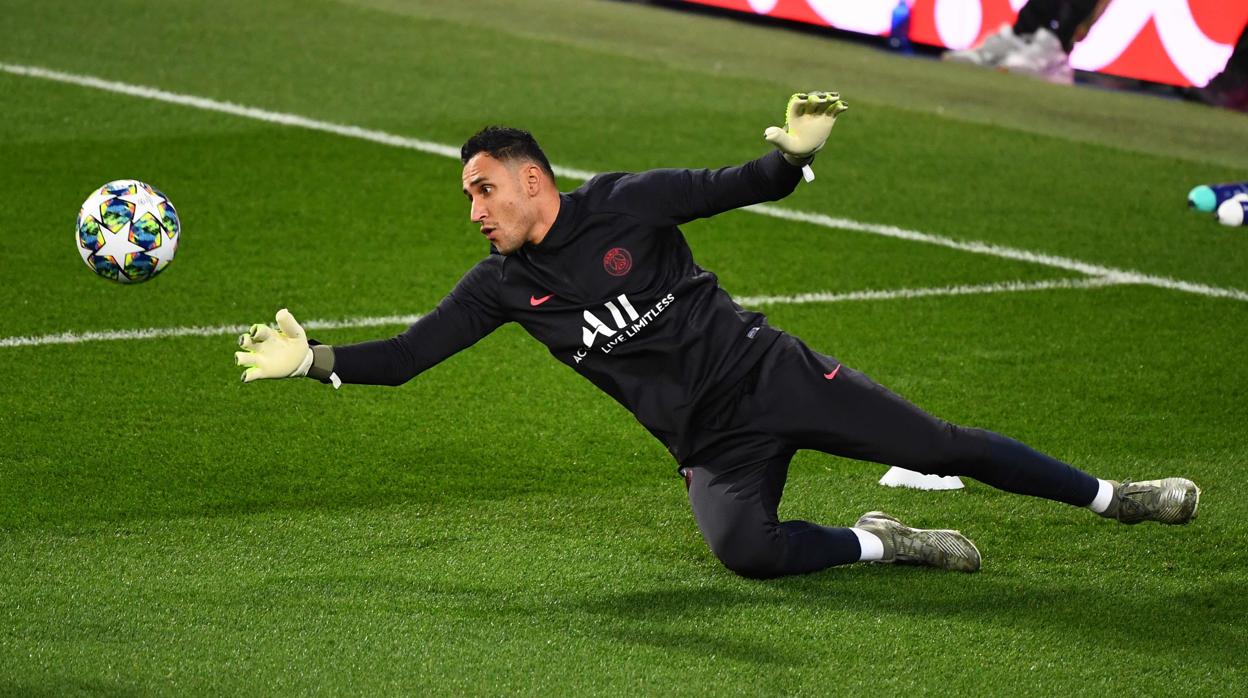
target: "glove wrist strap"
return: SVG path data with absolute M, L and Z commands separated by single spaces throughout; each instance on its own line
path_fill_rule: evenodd
M 305 376 L 327 383 L 334 367 L 334 355 L 331 345 L 315 344 L 310 347 L 308 365 Z
M 791 165 L 795 167 L 803 167 L 808 165 L 812 162 L 814 158 L 813 154 L 805 156 L 798 156 L 782 151 L 781 154 L 786 161 Z
M 808 183 L 813 181 L 815 177 L 813 170 L 810 165 L 813 161 L 814 157 L 813 153 L 804 157 L 800 157 L 781 151 L 783 158 L 792 166 L 801 168 L 804 180 Z

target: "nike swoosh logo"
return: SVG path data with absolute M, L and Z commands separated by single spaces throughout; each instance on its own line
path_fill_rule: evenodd
M 534 307 L 539 306 L 547 301 L 554 296 L 552 293 L 541 298 L 538 298 L 534 296 L 531 296 L 530 301 L 531 306 Z
M 838 364 L 831 372 L 824 374 L 824 379 L 831 380 L 836 377 L 842 365 Z

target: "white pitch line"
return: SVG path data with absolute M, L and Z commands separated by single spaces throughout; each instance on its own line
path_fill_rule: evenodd
M 742 306 L 787 305 L 857 301 L 906 299 L 943 296 L 957 296 L 1062 289 L 1086 289 L 1133 283 L 1124 277 L 1112 276 L 1102 276 L 1082 279 L 1062 279 L 1031 282 L 1015 281 L 978 285 L 963 285 L 929 288 L 854 291 L 837 293 L 819 292 L 791 295 L 745 296 L 734 299 Z
M 155 339 L 192 336 L 238 335 L 246 331 L 251 325 L 221 325 L 217 326 L 194 326 L 101 331 L 71 332 L 38 336 L 17 336 L 0 338 L 0 347 L 22 347 L 109 341 Z M 373 327 L 391 325 L 411 325 L 423 315 L 406 315 L 350 318 L 342 320 L 309 320 L 301 323 L 304 328 L 311 330 Z
M 1218 298 L 1248 301 L 1248 291 L 1232 288 L 1218 287 L 1083 262 L 1079 260 L 975 241 L 965 241 L 887 225 L 868 223 L 768 205 L 755 205 L 743 210 L 775 218 L 808 223 L 832 229 L 846 230 L 941 246 L 962 251 L 1033 263 L 1098 276 L 1114 276 L 1138 284 Z M 293 114 L 272 111 L 136 85 L 30 66 L 0 63 L 0 71 L 15 75 L 49 80 L 277 124 L 309 129 L 450 158 L 459 158 L 459 149 L 451 146 L 358 127 L 317 120 Z M 555 174 L 571 179 L 588 180 L 595 172 L 554 165 Z
M 787 305 L 873 300 L 884 300 L 1064 289 L 1083 289 L 1130 283 L 1118 277 L 1097 277 L 1081 279 L 1067 279 L 1032 282 L 1014 281 L 973 286 L 969 285 L 891 290 L 871 290 L 837 293 L 819 292 L 785 296 L 744 296 L 735 299 L 739 304 L 748 306 Z M 170 338 L 174 337 L 236 335 L 248 330 L 248 325 L 222 325 L 58 333 L 53 335 L 0 337 L 0 347 L 23 347 L 94 342 Z M 412 324 L 423 315 L 409 315 L 349 318 L 340 320 L 311 320 L 300 323 L 309 330 L 376 327 L 395 325 L 403 326 Z
M 0 70 L 14 75 L 43 79 L 204 110 L 270 123 L 307 129 L 368 141 L 384 145 L 414 150 L 438 156 L 460 159 L 460 149 L 456 147 L 354 126 L 323 121 L 288 113 L 278 112 L 148 87 L 57 71 L 39 67 L 0 63 Z M 587 180 L 596 174 L 585 170 L 555 166 L 555 174 L 572 179 Z

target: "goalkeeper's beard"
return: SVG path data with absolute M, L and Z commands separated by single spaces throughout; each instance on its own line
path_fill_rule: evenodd
M 538 218 L 534 212 L 522 212 L 518 211 L 515 222 L 497 223 L 488 233 L 488 238 L 493 246 L 500 254 L 509 255 L 517 251 L 525 244 L 534 240 L 534 230 L 538 224 Z

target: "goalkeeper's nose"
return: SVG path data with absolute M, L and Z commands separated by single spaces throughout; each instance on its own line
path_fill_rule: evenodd
M 474 198 L 470 207 L 470 218 L 474 223 L 483 224 L 486 218 L 488 218 L 489 214 L 484 204 L 479 201 L 479 199 Z

